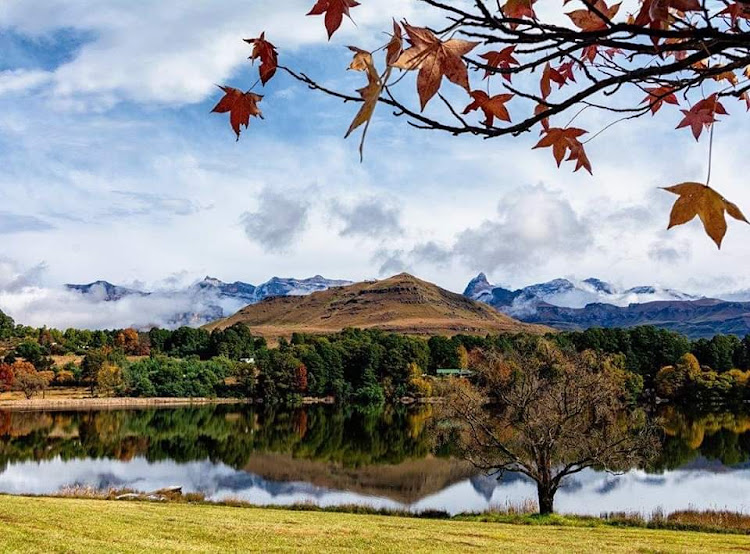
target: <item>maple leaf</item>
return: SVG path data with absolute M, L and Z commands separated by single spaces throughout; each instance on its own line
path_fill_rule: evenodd
M 230 87 L 218 86 L 226 94 L 222 98 L 212 110 L 212 112 L 219 113 L 230 112 L 230 123 L 237 136 L 237 140 L 239 140 L 242 124 L 248 129 L 250 116 L 263 118 L 262 113 L 256 104 L 262 100 L 263 96 L 250 92 L 246 92 Z
M 729 16 L 733 28 L 738 28 L 738 19 L 750 19 L 750 6 L 745 3 L 735 2 L 724 9 L 717 15 L 725 15 Z
M 405 23 L 404 25 L 411 47 L 405 51 L 401 55 L 391 66 L 406 70 L 420 69 L 417 79 L 417 88 L 422 110 L 439 89 L 444 75 L 450 81 L 470 92 L 467 67 L 462 58 L 480 43 L 458 39 L 443 41 L 426 28 L 414 27 Z
M 584 167 L 591 174 L 592 172 L 591 165 L 585 152 L 583 144 L 577 139 L 588 131 L 576 128 L 550 128 L 543 131 L 544 136 L 533 148 L 553 147 L 553 155 L 559 168 L 567 152 L 569 155 L 566 161 L 577 161 L 574 172 Z
M 480 55 L 480 57 L 486 60 L 488 66 L 494 68 L 507 69 L 511 67 L 511 65 L 519 65 L 519 63 L 513 55 L 515 49 L 515 45 L 512 45 L 501 50 L 488 52 Z M 511 81 L 513 76 L 509 73 L 502 73 L 502 75 L 506 80 Z M 487 68 L 484 78 L 488 78 L 492 72 Z
M 519 19 L 526 17 L 532 19 L 536 19 L 536 15 L 532 6 L 537 0 L 507 0 L 505 4 L 502 7 L 502 12 L 506 18 Z M 511 23 L 510 26 L 513 30 L 517 27 L 518 23 Z
M 474 90 L 470 94 L 474 101 L 464 109 L 463 114 L 467 114 L 478 109 L 482 110 L 485 116 L 485 120 L 483 124 L 488 127 L 493 126 L 494 118 L 510 122 L 511 119 L 505 104 L 513 98 L 514 94 L 500 94 L 490 97 L 486 92 L 479 90 Z
M 560 88 L 566 83 L 567 78 L 556 69 L 551 67 L 549 61 L 545 66 L 540 83 L 542 98 L 545 99 L 551 94 L 551 82 L 553 81 L 557 83 Z
M 386 47 L 386 64 L 390 66 L 396 62 L 403 52 L 403 37 L 402 30 L 398 23 L 393 19 L 393 34 L 389 42 Z
M 640 11 L 633 22 L 635 25 L 646 26 L 653 29 L 664 30 L 669 27 L 670 19 L 669 9 L 674 9 L 680 12 L 696 11 L 700 11 L 702 8 L 699 0 L 643 0 Z M 660 38 L 654 36 L 651 41 L 655 44 L 658 44 Z
M 710 96 L 697 102 L 690 110 L 681 110 L 685 117 L 676 128 L 690 127 L 696 140 L 698 140 L 704 128 L 709 128 L 712 124 L 716 122 L 716 114 L 727 115 L 725 108 L 718 100 L 716 92 Z
M 278 55 L 275 46 L 264 38 L 266 33 L 262 32 L 259 38 L 247 39 L 243 40 L 253 46 L 253 51 L 249 59 L 253 61 L 260 58 L 259 74 L 262 84 L 265 85 L 274 75 L 277 69 L 278 63 Z
M 367 129 L 373 115 L 383 88 L 383 83 L 377 72 L 370 52 L 355 47 L 351 46 L 348 48 L 354 52 L 354 56 L 348 69 L 366 72 L 368 80 L 368 84 L 357 91 L 364 101 L 346 133 L 345 138 L 349 137 L 353 131 L 363 124 L 366 125 L 360 144 L 360 159 L 363 159 L 363 150 Z
M 723 198 L 720 194 L 710 187 L 701 183 L 687 182 L 662 189 L 679 196 L 671 211 L 668 229 L 689 222 L 697 216 L 701 219 L 705 230 L 708 235 L 720 248 L 727 229 L 725 213 L 740 221 L 749 222 L 737 206 Z
M 342 23 L 344 14 L 350 18 L 349 9 L 361 5 L 355 0 L 318 0 L 308 14 L 308 16 L 325 14 L 324 22 L 328 35 L 329 40 L 338 29 Z
M 602 19 L 601 15 L 590 9 L 585 9 L 575 10 L 566 14 L 576 26 L 584 31 L 594 31 L 606 29 L 609 22 L 611 22 L 618 12 L 620 7 L 621 3 L 617 3 L 609 8 L 603 0 L 597 0 L 593 6 L 596 10 L 607 18 L 607 20 Z
M 671 88 L 664 86 L 660 86 L 662 87 L 646 88 L 647 95 L 641 103 L 649 102 L 652 114 L 656 114 L 664 103 L 676 105 L 680 105 L 676 96 Z

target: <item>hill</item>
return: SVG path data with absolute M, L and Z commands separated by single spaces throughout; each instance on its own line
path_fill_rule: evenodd
M 274 297 L 244 308 L 231 317 L 208 324 L 206 329 L 224 328 L 243 321 L 257 334 L 270 338 L 289 336 L 292 332 L 321 333 L 336 332 L 348 327 L 368 328 L 409 334 L 426 335 L 440 334 L 451 335 L 460 333 L 482 335 L 489 333 L 512 332 L 542 333 L 550 329 L 537 325 L 522 323 L 486 305 L 416 278 L 405 272 L 387 279 L 334 288 L 304 296 Z

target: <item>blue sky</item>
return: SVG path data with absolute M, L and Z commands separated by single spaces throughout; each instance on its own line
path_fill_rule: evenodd
M 263 32 L 278 46 L 281 62 L 347 92 L 360 87 L 362 76 L 345 70 L 349 61 L 348 43 L 370 48 L 381 45 L 392 15 L 419 24 L 437 23 L 434 15 L 412 0 L 367 0 L 353 13 L 357 27 L 347 20 L 329 44 L 320 18 L 304 17 L 311 1 L 228 0 L 224 1 L 4 0 L 0 8 L 0 306 L 24 314 L 17 292 L 25 286 L 46 290 L 67 282 L 86 282 L 101 278 L 122 284 L 190 282 L 207 274 L 223 279 L 261 282 L 274 275 L 364 279 L 408 270 L 458 292 L 480 270 L 502 285 L 518 286 L 562 276 L 597 277 L 623 285 L 658 284 L 706 294 L 749 288 L 750 228 L 732 221 L 721 253 L 703 234 L 697 221 L 668 233 L 665 229 L 672 197 L 656 187 L 705 178 L 707 141 L 696 144 L 688 132 L 674 131 L 680 112 L 616 126 L 588 145 L 595 176 L 556 168 L 549 151 L 532 150 L 536 135 L 487 141 L 412 129 L 381 106 L 369 133 L 364 164 L 359 162 L 356 138 L 342 139 L 357 108 L 312 92 L 281 73 L 262 91 L 265 120 L 255 120 L 237 143 L 225 117 L 208 113 L 221 95 L 215 83 L 246 88 L 256 80 L 257 70 L 246 60 L 251 48 L 240 40 Z M 734 116 L 717 126 L 713 185 L 750 212 L 750 190 L 745 182 L 750 163 L 743 150 L 750 137 L 744 108 L 738 103 L 727 107 Z M 611 121 L 608 115 L 584 114 L 580 125 L 595 130 Z M 463 109 L 465 93 L 447 83 L 443 90 Z M 411 74 L 398 87 L 403 94 L 415 96 Z M 437 101 L 427 109 L 441 116 Z

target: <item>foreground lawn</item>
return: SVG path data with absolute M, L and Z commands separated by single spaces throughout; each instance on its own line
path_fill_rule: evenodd
M 750 552 L 749 536 L 605 527 L 574 527 L 532 526 L 330 513 L 197 505 L 0 496 L 0 552 L 118 552 L 171 551 L 194 552 L 239 551 L 270 552 L 288 551 L 347 552 L 352 550 L 376 552 L 463 552 L 472 551 L 531 552 Z

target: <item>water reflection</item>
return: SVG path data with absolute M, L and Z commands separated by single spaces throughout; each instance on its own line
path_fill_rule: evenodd
M 146 491 L 179 484 L 188 492 L 200 491 L 215 499 L 238 498 L 261 504 L 312 502 L 322 505 L 354 503 L 393 508 L 444 509 L 453 512 L 484 510 L 491 506 L 522 502 L 535 496 L 535 486 L 519 476 L 508 474 L 501 482 L 476 474 L 466 463 L 431 453 L 429 409 L 413 410 L 390 408 L 380 411 L 319 407 L 288 411 L 255 410 L 246 406 L 76 412 L 0 412 L 0 492 L 46 494 L 70 485 L 86 485 L 98 488 L 123 487 Z M 649 472 L 634 469 L 619 477 L 589 470 L 573 477 L 556 497 L 556 508 L 562 512 L 593 513 L 620 510 L 649 511 L 657 507 L 672 510 L 690 507 L 750 511 L 750 418 L 745 414 L 706 414 L 690 418 L 671 408 L 661 414 L 666 434 L 662 453 Z

